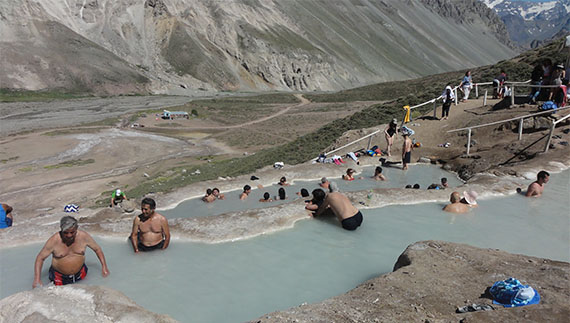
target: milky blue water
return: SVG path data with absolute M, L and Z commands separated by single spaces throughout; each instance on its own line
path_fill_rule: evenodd
M 173 240 L 168 250 L 134 255 L 127 242 L 94 237 L 103 247 L 111 273 L 106 279 L 100 276 L 100 266 L 94 253 L 88 252 L 87 261 L 90 271 L 84 284 L 105 285 L 121 291 L 140 305 L 154 312 L 165 313 L 183 322 L 236 322 L 250 320 L 270 312 L 296 306 L 304 302 L 317 302 L 348 291 L 366 280 L 391 271 L 398 257 L 408 244 L 422 240 L 442 240 L 464 243 L 480 247 L 501 249 L 510 252 L 565 261 L 570 261 L 570 170 L 559 174 L 553 174 L 542 198 L 526 198 L 518 194 L 507 197 L 479 200 L 480 206 L 467 214 L 455 215 L 442 212 L 443 203 L 430 203 L 363 210 L 364 220 L 362 227 L 353 232 L 343 231 L 335 218 L 298 221 L 293 229 L 283 231 L 242 241 L 210 245 Z M 0 298 L 32 287 L 33 263 L 41 243 L 22 247 L 0 249 Z M 42 273 L 42 280 L 47 283 L 48 258 Z
M 320 179 L 312 181 L 300 181 L 289 178 L 290 186 L 283 186 L 288 197 L 286 200 L 279 200 L 269 203 L 263 203 L 259 202 L 265 192 L 269 192 L 272 198 L 278 197 L 278 189 L 283 187 L 275 184 L 261 189 L 255 187 L 257 183 L 253 181 L 248 183 L 253 189 L 247 200 L 240 201 L 239 196 L 243 190 L 236 190 L 225 193 L 225 200 L 218 200 L 212 203 L 205 203 L 199 198 L 191 199 L 183 202 L 173 209 L 159 211 L 168 218 L 182 218 L 215 215 L 231 212 L 260 208 L 287 203 L 293 199 L 300 198 L 295 194 L 304 188 L 310 192 L 314 189 L 319 188 Z M 377 181 L 372 179 L 375 167 L 364 167 L 362 173 L 356 174 L 354 181 L 346 181 L 341 179 L 342 172 L 349 168 L 339 168 L 339 173 L 336 178 L 330 177 L 329 181 L 337 183 L 340 190 L 344 192 L 367 190 L 377 188 L 402 188 L 409 184 L 420 184 L 421 189 L 426 189 L 431 183 L 440 183 L 441 177 L 447 177 L 449 186 L 454 187 L 462 184 L 455 174 L 446 171 L 440 168 L 429 165 L 417 164 L 405 171 L 394 167 L 383 167 L 383 174 L 387 177 L 387 181 Z

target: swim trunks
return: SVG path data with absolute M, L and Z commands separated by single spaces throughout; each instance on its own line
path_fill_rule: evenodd
M 362 215 L 360 211 L 353 216 L 345 219 L 341 222 L 343 228 L 347 230 L 356 230 L 361 224 L 363 220 L 363 219 Z
M 72 275 L 64 275 L 57 271 L 51 266 L 49 270 L 49 280 L 53 282 L 57 286 L 65 285 L 74 283 L 83 279 L 86 277 L 88 270 L 87 266 L 84 263 L 80 270 L 76 274 Z
M 406 163 L 406 164 L 411 162 L 411 152 L 406 152 L 404 158 L 403 157 L 403 162 Z
M 139 242 L 138 243 L 137 247 L 139 251 L 150 251 L 160 249 L 164 246 L 164 240 L 162 240 L 162 241 L 155 245 L 151 246 L 146 246 Z

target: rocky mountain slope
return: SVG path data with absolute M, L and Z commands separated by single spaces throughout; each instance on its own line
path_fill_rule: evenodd
M 511 39 L 516 44 L 525 48 L 536 48 L 548 40 L 561 37 L 570 33 L 570 0 L 561 0 L 537 2 L 525 1 L 497 0 L 482 0 L 486 5 L 495 10 L 505 24 Z
M 198 0 L 114 0 L 0 0 L 0 34 L 2 53 L 0 57 L 0 87 L 6 89 L 51 90 L 113 94 L 146 93 L 190 94 L 195 91 L 214 90 L 335 90 L 378 82 L 403 79 L 491 63 L 514 55 L 499 19 L 491 10 L 475 0 L 413 0 L 399 1 L 345 0 L 323 1 L 234 0 L 230 1 Z

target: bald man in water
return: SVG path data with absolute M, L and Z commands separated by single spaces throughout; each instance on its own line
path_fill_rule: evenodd
M 315 217 L 320 215 L 330 208 L 341 223 L 343 228 L 350 231 L 355 230 L 360 226 L 363 220 L 362 214 L 357 208 L 353 206 L 349 199 L 341 193 L 337 192 L 326 193 L 321 189 L 316 189 L 312 191 L 313 197 L 313 201 L 319 206 L 314 215 Z
M 454 213 L 465 213 L 469 211 L 469 206 L 460 202 L 461 200 L 461 195 L 457 192 L 453 192 L 450 197 L 450 201 L 451 203 L 447 205 L 443 208 L 444 211 Z
M 78 224 L 76 218 L 69 216 L 64 216 L 60 222 L 60 232 L 53 235 L 48 240 L 36 258 L 34 268 L 34 275 L 33 288 L 43 285 L 40 277 L 43 264 L 46 258 L 51 254 L 52 256 L 52 264 L 49 270 L 49 278 L 56 285 L 64 285 L 74 283 L 85 278 L 87 274 L 87 268 L 85 264 L 85 253 L 86 247 L 91 248 L 96 254 L 102 266 L 102 276 L 105 277 L 109 275 L 109 271 L 107 267 L 105 257 L 101 248 L 87 232 L 78 229 Z

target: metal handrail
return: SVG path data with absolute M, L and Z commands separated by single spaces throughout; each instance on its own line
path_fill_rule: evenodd
M 347 147 L 360 141 L 367 138 L 370 138 L 367 147 L 369 150 L 372 137 L 374 135 L 382 130 L 378 130 L 361 138 L 360 138 L 340 147 L 328 152 L 324 153 L 324 155 L 328 155 L 335 152 Z M 504 83 L 512 84 L 512 96 L 511 94 L 512 105 L 514 105 L 514 85 L 517 84 L 535 87 L 556 87 L 558 86 L 542 85 L 528 85 L 532 80 L 528 80 L 523 82 L 513 82 L 507 81 Z M 414 109 L 428 104 L 433 103 L 434 107 L 434 116 L 435 118 L 437 105 L 436 104 L 437 100 L 441 99 L 445 96 L 442 95 L 430 100 L 411 107 L 410 106 L 410 111 Z M 476 92 L 476 97 L 478 97 L 478 85 L 492 85 L 494 82 L 484 82 L 482 83 L 474 83 L 475 88 Z M 454 96 L 455 106 L 458 102 L 457 90 L 460 86 L 456 86 L 451 89 L 454 91 Z M 471 130 L 469 130 L 474 127 L 466 128 L 453 130 L 447 132 L 450 132 L 468 129 L 469 133 L 468 137 L 470 141 Z M 522 131 L 522 118 L 519 127 L 519 140 L 521 139 Z M 485 90 L 485 97 L 484 102 L 486 102 L 487 92 Z M 502 121 L 496 122 L 497 123 L 505 122 L 511 120 Z M 469 154 L 469 144 L 467 150 L 467 154 Z M 550 111 L 545 111 L 537 114 L 541 114 Z M 522 117 L 517 117 L 519 118 L 514 118 L 515 121 Z
M 493 122 L 485 124 L 450 130 L 446 132 L 448 133 L 468 130 L 467 148 L 466 155 L 470 155 L 470 148 L 472 129 L 474 129 L 507 122 L 517 120 L 519 120 L 518 133 L 518 140 L 522 140 L 523 120 L 526 118 L 533 117 L 538 115 L 547 114 L 551 114 L 558 111 L 570 109 L 570 107 L 565 107 L 553 111 L 549 110 L 536 113 L 503 120 Z M 547 146 L 545 149 L 545 153 L 548 149 L 548 146 L 550 142 L 550 139 L 554 130 L 555 125 L 559 122 L 567 118 L 570 114 L 563 118 L 553 123 L 548 141 L 547 142 Z
M 548 151 L 550 144 L 554 131 L 555 128 L 558 123 L 570 117 L 570 114 L 568 114 L 560 119 L 552 122 L 552 124 L 546 144 L 544 151 L 544 153 L 548 152 Z
M 447 131 L 448 133 L 453 132 L 465 130 L 478 128 L 493 125 L 524 118 L 532 117 L 538 115 L 551 113 L 556 112 L 562 110 L 570 109 L 570 105 L 569 107 L 560 108 L 555 110 L 548 110 L 536 113 L 512 118 L 493 122 L 485 124 L 468 127 L 455 129 Z
M 370 139 L 367 146 L 367 151 L 370 147 L 371 139 L 372 136 L 380 132 L 382 130 L 377 130 L 369 134 L 351 142 L 333 150 L 323 154 L 325 155 L 325 156 L 340 150 L 358 142 L 364 139 L 369 138 L 370 138 Z

